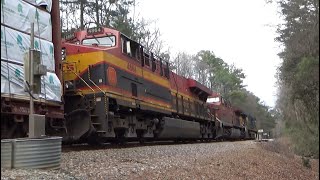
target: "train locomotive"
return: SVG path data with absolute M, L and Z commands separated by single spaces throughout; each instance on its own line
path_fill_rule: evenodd
M 233 108 L 230 103 L 226 101 L 220 96 L 195 80 L 178 75 L 169 69 L 169 62 L 165 61 L 151 52 L 146 52 L 142 45 L 132 40 L 117 30 L 110 28 L 97 27 L 68 34 L 62 41 L 62 57 L 63 91 L 65 121 L 64 126 L 65 132 L 63 136 L 65 141 L 83 141 L 92 144 L 99 144 L 105 142 L 132 140 L 138 140 L 142 142 L 146 140 L 183 140 L 244 139 L 251 139 L 256 137 L 255 119 L 238 109 Z

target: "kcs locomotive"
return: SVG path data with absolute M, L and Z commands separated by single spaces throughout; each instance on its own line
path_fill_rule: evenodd
M 169 69 L 169 63 L 151 53 L 146 51 L 143 46 L 115 29 L 98 27 L 68 34 L 62 41 L 62 69 L 64 90 L 63 94 L 65 118 L 63 127 L 66 131 L 63 135 L 65 141 L 83 141 L 94 144 L 105 142 L 110 142 L 128 140 L 201 140 L 224 139 L 251 139 L 255 137 L 256 133 L 255 119 L 238 109 L 233 108 L 230 103 L 226 101 L 220 96 L 195 80 L 177 75 Z

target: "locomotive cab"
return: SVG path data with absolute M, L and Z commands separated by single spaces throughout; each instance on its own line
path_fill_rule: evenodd
M 96 27 L 94 28 L 90 28 L 86 30 L 79 31 L 66 34 L 63 40 L 61 41 L 64 43 L 69 43 L 81 45 L 97 47 L 105 48 L 112 47 L 116 47 L 119 35 L 119 31 L 114 30 L 109 28 Z
M 218 119 L 221 120 L 225 121 L 225 124 L 232 124 L 233 122 L 233 111 L 231 105 L 231 103 L 218 94 L 212 94 L 212 95 L 208 97 L 207 102 L 209 105 L 210 111 L 215 114 Z
M 243 125 L 242 117 L 240 118 L 231 105 L 231 103 L 218 94 L 213 94 L 208 98 L 207 102 L 209 105 L 210 109 L 214 112 L 216 117 L 217 137 L 218 138 L 236 139 L 244 137 L 244 127 L 239 125 Z
M 142 68 L 148 69 L 154 73 L 164 77 L 170 80 L 170 75 L 169 62 L 162 59 L 163 58 L 157 57 L 151 52 L 147 52 L 143 46 L 137 42 L 131 39 L 127 36 L 119 31 L 111 28 L 97 27 L 93 27 L 85 30 L 67 33 L 62 41 L 62 48 L 63 60 L 66 60 L 66 56 L 69 55 L 99 51 L 107 51 L 114 55 L 126 60 L 132 62 L 129 68 L 133 71 L 135 70 L 134 66 L 144 67 Z

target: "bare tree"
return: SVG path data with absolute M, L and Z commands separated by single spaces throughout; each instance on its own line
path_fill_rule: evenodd
M 173 68 L 176 72 L 179 75 L 183 76 L 187 78 L 192 78 L 193 76 L 193 60 L 194 56 L 188 54 L 183 52 L 184 53 L 179 53 L 173 60 Z

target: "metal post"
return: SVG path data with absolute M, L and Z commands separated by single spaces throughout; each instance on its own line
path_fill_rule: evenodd
M 29 123 L 29 138 L 38 138 L 44 135 L 45 135 L 45 115 L 35 114 L 34 107 L 34 101 L 32 96 L 30 96 L 30 104 Z M 35 86 L 36 84 L 37 88 L 39 85 L 41 90 L 41 81 L 39 84 L 38 80 L 35 85 L 34 74 L 34 70 L 35 72 L 34 65 L 37 65 L 37 69 L 38 67 L 39 60 L 34 58 L 41 58 L 39 57 L 35 57 L 36 53 L 34 47 L 34 24 L 32 21 L 31 26 L 31 43 L 29 51 L 29 63 L 28 61 L 29 67 L 30 94 L 33 95 Z M 41 52 L 40 54 L 39 56 L 41 56 Z M 38 93 L 37 90 L 36 93 Z M 37 60 L 36 62 L 34 61 Z
M 33 60 L 34 41 L 34 24 L 32 21 L 31 26 L 31 36 L 30 38 L 31 42 L 29 52 L 29 74 L 30 94 L 30 103 L 29 120 L 29 138 L 33 138 L 34 136 L 34 123 L 33 119 L 34 107 L 33 97 L 31 95 L 33 95 Z
M 34 55 L 33 57 L 34 43 L 34 24 L 32 21 L 31 26 L 31 43 L 29 53 L 30 51 L 30 60 L 29 58 L 30 62 L 29 67 L 30 69 L 29 70 L 30 74 L 29 72 L 30 86 L 30 94 L 33 95 L 34 80 L 33 79 L 33 70 L 34 70 L 33 66 L 34 58 L 33 60 Z M 34 112 L 34 105 L 33 98 L 34 97 L 30 96 L 30 114 L 31 116 Z

